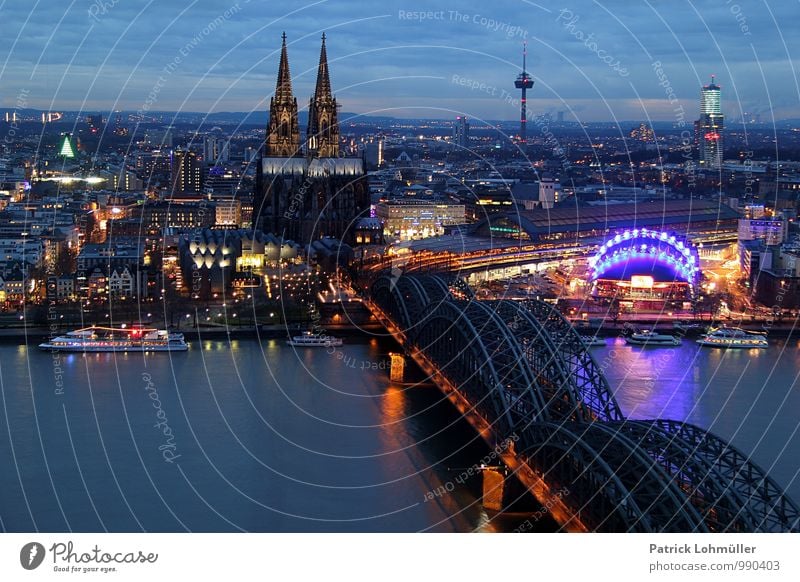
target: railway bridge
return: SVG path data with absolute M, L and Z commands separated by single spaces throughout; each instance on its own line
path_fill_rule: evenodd
M 765 472 L 738 449 L 702 428 L 674 420 L 630 420 L 624 416 L 603 373 L 570 323 L 549 304 L 539 301 L 478 301 L 461 279 L 442 275 L 393 275 L 388 273 L 378 276 L 369 287 L 366 305 L 424 372 L 428 374 L 490 446 L 494 448 L 515 477 L 548 508 L 565 531 L 654 532 L 800 532 L 800 510 Z

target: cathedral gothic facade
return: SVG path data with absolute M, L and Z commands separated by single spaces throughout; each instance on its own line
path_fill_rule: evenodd
M 270 102 L 269 123 L 257 169 L 254 211 L 256 225 L 262 230 L 305 245 L 328 235 L 352 244 L 357 221 L 368 214 L 369 202 L 365 162 L 361 157 L 344 157 L 340 149 L 340 133 L 336 100 L 332 92 L 327 56 L 325 35 L 323 35 L 314 96 L 310 99 L 305 140 L 301 143 L 297 101 L 294 96 L 284 33 L 275 93 Z

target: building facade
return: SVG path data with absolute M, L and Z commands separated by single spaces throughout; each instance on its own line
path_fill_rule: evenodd
M 203 170 L 202 165 L 197 156 L 194 152 L 180 149 L 176 149 L 172 154 L 171 167 L 171 189 L 173 193 L 196 192 L 201 192 L 202 188 Z
M 723 153 L 723 141 L 724 119 L 721 109 L 721 88 L 716 84 L 712 75 L 711 83 L 701 89 L 700 117 L 695 125 L 696 139 L 699 150 L 699 159 L 704 169 L 718 170 L 722 167 Z
M 464 150 L 469 148 L 469 124 L 466 116 L 458 116 L 455 121 L 453 132 L 453 145 L 456 150 Z
M 419 239 L 443 234 L 445 226 L 465 223 L 465 206 L 461 204 L 451 204 L 399 200 L 378 203 L 375 208 L 375 216 L 382 223 L 384 235 L 387 239 L 392 238 L 402 241 Z
M 338 105 L 332 93 L 328 66 L 325 38 L 323 34 L 315 92 L 310 102 L 309 121 L 306 134 L 305 147 L 301 148 L 297 118 L 297 103 L 292 91 L 285 36 L 283 40 L 276 90 L 270 105 L 270 117 L 262 156 L 257 167 L 257 175 L 253 214 L 253 224 L 262 230 L 306 244 L 323 237 L 331 237 L 349 241 L 354 239 L 353 227 L 369 206 L 369 196 L 364 159 L 357 157 L 342 157 L 339 148 Z
M 739 241 L 763 240 L 766 245 L 780 245 L 786 240 L 788 233 L 788 221 L 781 219 L 768 219 L 764 218 L 756 219 L 751 219 L 746 218 L 738 220 L 738 237 Z

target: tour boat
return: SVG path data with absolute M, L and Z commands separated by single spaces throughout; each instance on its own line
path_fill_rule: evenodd
M 296 347 L 337 347 L 342 345 L 343 343 L 342 339 L 319 333 L 314 333 L 310 331 L 306 331 L 301 335 L 292 337 L 292 338 L 286 341 L 288 345 Z
M 137 352 L 160 351 L 186 351 L 188 347 L 182 334 L 153 328 L 132 327 L 128 328 L 123 327 L 119 328 L 95 326 L 89 327 L 69 332 L 65 335 L 57 337 L 39 345 L 41 349 L 72 352 Z
M 581 335 L 581 339 L 587 347 L 605 347 L 606 343 L 605 339 L 600 337 L 595 336 Z
M 656 346 L 677 346 L 681 345 L 681 340 L 671 335 L 657 333 L 651 330 L 645 330 L 634 333 L 626 338 L 626 342 L 631 345 Z
M 767 348 L 769 345 L 768 341 L 764 334 L 755 332 L 750 332 L 737 328 L 719 328 L 710 331 L 696 341 L 702 346 L 732 348 Z

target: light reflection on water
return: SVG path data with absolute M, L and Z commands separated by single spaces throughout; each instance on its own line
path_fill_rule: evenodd
M 686 337 L 678 347 L 643 347 L 626 345 L 622 338 L 608 341 L 607 347 L 591 348 L 592 355 L 606 375 L 624 414 L 635 419 L 661 418 L 685 421 L 698 425 L 732 442 L 772 475 L 796 499 L 800 499 L 800 479 L 796 475 L 800 469 L 800 436 L 798 432 L 797 412 L 800 408 L 800 390 L 796 384 L 800 369 L 800 353 L 797 340 L 771 339 L 768 349 L 725 349 L 702 347 Z
M 480 478 L 472 478 L 446 495 L 426 501 L 425 494 L 443 486 L 486 454 L 486 446 L 434 387 L 393 385 L 385 369 L 375 370 L 365 363 L 381 363 L 392 348 L 377 341 L 350 342 L 332 354 L 323 349 L 292 349 L 279 339 L 224 341 L 208 340 L 181 354 L 62 354 L 65 395 L 53 397 L 53 358 L 34 348 L 0 345 L 0 367 L 6 416 L 0 413 L 0 466 L 22 467 L 19 479 L 13 471 L 0 472 L 0 513 L 5 529 L 35 530 L 21 492 L 20 480 L 32 502 L 38 529 L 100 531 L 90 498 L 109 530 L 138 531 L 137 517 L 149 531 L 174 531 L 182 529 L 169 510 L 195 531 L 230 531 L 232 523 L 250 531 L 512 531 L 524 518 L 489 514 L 480 506 Z M 800 500 L 797 474 L 800 456 L 797 415 L 800 405 L 796 379 L 800 366 L 797 341 L 773 341 L 769 350 L 723 350 L 699 347 L 688 339 L 678 348 L 632 348 L 619 339 L 591 351 L 609 379 L 624 412 L 632 418 L 668 418 L 687 420 L 732 441 Z M 141 380 L 144 370 L 150 375 L 179 446 L 182 473 L 162 461 L 158 448 L 164 438 L 153 430 L 154 412 Z M 9 431 L 17 458 L 10 453 Z M 127 512 L 122 494 L 132 507 Z
M 11 530 L 148 531 L 231 531 L 239 528 L 251 531 L 507 531 L 516 527 L 521 518 L 488 515 L 480 505 L 480 477 L 456 485 L 444 495 L 426 500 L 426 494 L 454 480 L 453 468 L 471 466 L 487 454 L 487 447 L 434 387 L 397 386 L 389 382 L 387 369 L 377 369 L 391 347 L 377 341 L 349 343 L 332 354 L 323 349 L 292 349 L 279 339 L 193 342 L 188 352 L 152 354 L 60 354 L 65 394 L 55 396 L 53 355 L 34 348 L 0 345 L 0 370 L 6 415 L 0 413 L 0 465 L 21 470 L 0 472 L 0 512 L 3 528 Z M 164 462 L 159 448 L 166 440 L 155 426 L 154 396 L 171 429 L 180 459 L 177 466 Z

